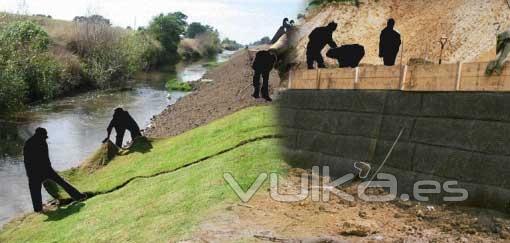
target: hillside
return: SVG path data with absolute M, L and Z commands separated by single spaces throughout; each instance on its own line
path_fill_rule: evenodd
M 13 14 L 2 12 L 0 12 L 0 26 L 5 26 L 10 23 L 18 21 L 28 20 L 33 21 L 40 25 L 48 34 L 52 40 L 53 48 L 58 49 L 64 49 L 65 51 L 67 45 L 76 38 L 76 31 L 78 31 L 76 22 L 64 20 L 55 19 L 39 16 L 30 16 Z M 118 27 L 108 27 L 113 31 L 124 33 L 125 34 L 131 31 Z M 70 51 L 66 51 L 70 54 Z
M 438 61 L 440 48 L 439 39 L 443 36 L 449 37 L 449 42 L 445 49 L 443 60 L 447 63 L 462 62 L 485 61 L 495 56 L 496 35 L 510 27 L 510 10 L 506 1 L 451 0 L 447 1 L 435 0 L 383 0 L 375 1 L 363 0 L 359 8 L 354 5 L 339 3 L 324 5 L 308 12 L 305 18 L 300 21 L 298 31 L 295 37 L 297 53 L 297 61 L 300 65 L 305 62 L 305 51 L 308 40 L 307 36 L 315 27 L 327 25 L 331 21 L 337 22 L 339 26 L 333 37 L 339 45 L 358 43 L 365 47 L 366 54 L 361 63 L 368 64 L 383 64 L 378 57 L 379 32 L 385 27 L 387 19 L 391 17 L 396 20 L 396 29 L 402 34 L 404 46 L 403 60 L 405 64 L 410 58 L 420 58 L 436 62 Z M 336 65 L 334 60 L 326 58 L 329 65 Z

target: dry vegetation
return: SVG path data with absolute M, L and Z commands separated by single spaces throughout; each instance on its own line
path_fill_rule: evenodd
M 18 82 L 20 87 L 14 96 L 5 83 L 0 88 L 0 104 L 6 101 L 14 101 L 7 106 L 0 106 L 0 113 L 7 112 L 18 109 L 25 103 L 42 100 L 47 100 L 81 90 L 100 88 L 108 88 L 120 86 L 128 79 L 138 71 L 149 69 L 158 64 L 162 51 L 161 45 L 145 31 L 133 31 L 111 26 L 109 24 L 89 21 L 73 22 L 58 20 L 40 16 L 28 16 L 5 13 L 0 13 L 0 32 L 3 36 L 3 48 L 0 69 L 7 74 L 0 78 L 4 80 L 16 80 L 11 82 Z M 37 40 L 44 44 L 44 48 L 31 48 Z M 25 61 L 29 57 L 38 57 L 29 62 Z M 32 33 L 38 33 L 35 38 Z

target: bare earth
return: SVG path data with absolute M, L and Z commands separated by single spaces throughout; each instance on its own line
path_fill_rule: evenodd
M 336 22 L 340 25 L 334 34 L 334 38 L 338 45 L 358 43 L 365 47 L 366 55 L 362 61 L 363 65 L 379 65 L 383 62 L 378 56 L 379 35 L 381 30 L 385 27 L 388 18 L 393 18 L 397 21 L 395 28 L 401 33 L 403 44 L 403 62 L 407 63 L 410 58 L 420 58 L 438 63 L 440 51 L 439 39 L 444 36 L 449 39 L 443 54 L 444 63 L 487 61 L 495 58 L 496 35 L 510 28 L 510 11 L 507 1 L 491 0 L 450 0 L 446 1 L 438 0 L 360 0 L 361 4 L 359 8 L 351 4 L 335 3 L 326 5 L 308 12 L 305 18 L 300 20 L 298 24 L 299 28 L 296 38 L 297 57 L 296 62 L 304 66 L 306 45 L 308 41 L 308 35 L 315 27 L 327 25 L 331 20 Z M 328 66 L 336 66 L 336 60 L 325 58 Z
M 227 62 L 207 73 L 202 80 L 207 82 L 201 82 L 197 90 L 181 99 L 174 105 L 170 106 L 161 113 L 153 118 L 151 126 L 144 132 L 146 136 L 156 138 L 174 136 L 189 130 L 206 124 L 212 121 L 230 114 L 250 106 L 269 104 L 262 99 L 255 100 L 251 95 L 253 94 L 252 82 L 251 56 L 247 50 L 242 50 L 237 53 Z M 280 84 L 280 79 L 276 71 L 272 71 L 270 78 L 270 85 L 271 91 Z
M 510 242 L 510 218 L 504 217 L 502 213 L 481 209 L 429 204 L 422 204 L 410 201 L 382 202 L 365 202 L 356 197 L 357 192 L 357 182 L 341 189 L 357 198 L 355 202 L 349 202 L 332 195 L 330 202 L 312 202 L 309 198 L 303 202 L 291 203 L 283 203 L 272 200 L 268 191 L 259 191 L 253 199 L 246 204 L 240 203 L 233 204 L 215 213 L 202 223 L 186 242 L 370 242 Z M 292 169 L 288 177 L 282 182 L 284 186 L 283 193 L 296 194 L 299 190 L 301 174 L 306 171 L 298 169 Z M 384 193 L 380 191 L 375 193 Z

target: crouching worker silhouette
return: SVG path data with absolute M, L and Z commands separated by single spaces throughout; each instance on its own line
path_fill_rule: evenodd
M 338 46 L 333 39 L 333 33 L 337 28 L 337 24 L 334 22 L 330 22 L 327 26 L 315 28 L 309 36 L 309 41 L 307 45 L 307 53 L 306 51 L 308 69 L 314 69 L 314 62 L 317 62 L 319 68 L 325 68 L 324 60 L 321 53 L 321 52 L 327 44 L 332 48 L 336 48 Z
M 330 49 L 327 53 L 327 57 L 337 59 L 340 67 L 341 68 L 349 67 L 354 68 L 358 66 L 365 54 L 364 47 L 358 44 L 353 44 L 349 45 L 342 45 L 341 47 L 335 48 Z
M 270 73 L 274 66 L 277 60 L 276 54 L 271 50 L 258 51 L 252 65 L 254 72 L 253 80 L 254 92 L 252 96 L 255 98 L 259 98 L 260 96 L 259 92 L 261 90 L 263 98 L 267 101 L 272 101 L 269 94 L 269 79 Z M 261 75 L 263 80 L 262 87 L 260 90 L 260 81 Z
M 37 128 L 34 135 L 25 142 L 23 154 L 24 154 L 24 162 L 29 183 L 29 187 L 33 205 L 34 212 L 42 212 L 43 208 L 42 203 L 41 189 L 42 185 L 45 181 L 50 180 L 61 186 L 74 200 L 79 201 L 83 200 L 87 197 L 80 192 L 58 175 L 52 167 L 49 157 L 48 146 L 46 140 L 48 138 L 46 129 L 42 128 Z
M 115 128 L 116 132 L 116 139 L 115 144 L 120 148 L 122 148 L 124 135 L 126 130 L 129 130 L 132 140 L 138 137 L 142 136 L 139 126 L 129 113 L 121 108 L 116 108 L 114 111 L 113 117 L 107 128 L 107 137 L 103 141 L 103 143 L 107 142 L 110 137 L 112 129 Z

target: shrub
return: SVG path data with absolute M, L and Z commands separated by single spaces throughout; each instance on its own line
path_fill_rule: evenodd
M 189 92 L 193 90 L 193 88 L 189 83 L 185 82 L 181 82 L 174 78 L 173 78 L 169 80 L 168 79 L 166 86 L 169 91 L 178 91 Z
M 10 54 L 16 54 L 16 52 L 38 52 L 47 51 L 50 43 L 50 40 L 48 35 L 40 26 L 35 23 L 31 21 L 19 21 L 8 25 L 0 34 L 1 52 L 4 58 L 12 55 Z
M 91 82 L 93 86 L 103 89 L 121 86 L 128 77 L 129 72 L 127 67 L 128 65 L 126 61 L 123 57 L 124 53 L 120 50 L 120 46 L 116 47 L 103 48 L 105 49 L 96 49 L 90 52 L 90 54 L 84 60 L 83 68 L 87 79 Z
M 61 78 L 61 74 L 63 69 L 60 63 L 52 56 L 45 52 L 44 54 L 38 55 L 33 58 L 20 69 L 16 70 L 22 75 L 29 88 L 29 92 L 28 96 L 31 101 L 44 100 L 49 100 L 59 95 L 58 82 Z
M 12 78 L 18 82 L 22 81 L 27 89 L 28 100 L 32 101 L 50 99 L 57 95 L 56 83 L 60 76 L 62 68 L 52 55 L 48 52 L 50 41 L 48 34 L 39 26 L 33 22 L 29 21 L 18 21 L 9 25 L 0 32 L 0 67 L 6 74 L 5 76 Z M 10 88 L 2 87 L 5 91 Z M 6 84 L 1 85 L 6 87 Z
M 220 52 L 222 50 L 218 32 L 214 31 L 215 32 L 206 32 L 199 35 L 194 39 L 185 39 L 181 41 L 178 52 L 180 56 L 187 60 L 198 59 L 204 57 L 211 57 Z
M 122 85 L 132 72 L 129 69 L 133 67 L 129 65 L 128 56 L 123 48 L 122 43 L 124 34 L 120 29 L 112 28 L 107 23 L 84 22 L 75 24 L 74 36 L 72 41 L 68 43 L 67 48 L 77 54 L 82 59 L 82 64 L 83 76 L 90 86 L 100 88 L 109 88 Z
M 15 69 L 11 63 L 6 65 L 0 66 L 0 115 L 8 112 L 20 110 L 25 100 L 27 92 L 27 86 L 22 77 Z
M 161 45 L 154 39 L 144 32 L 137 31 L 128 34 L 122 38 L 121 43 L 121 49 L 124 53 L 128 67 L 127 69 L 130 75 L 140 70 L 144 70 L 147 71 L 153 68 L 159 61 L 161 57 L 162 49 Z

